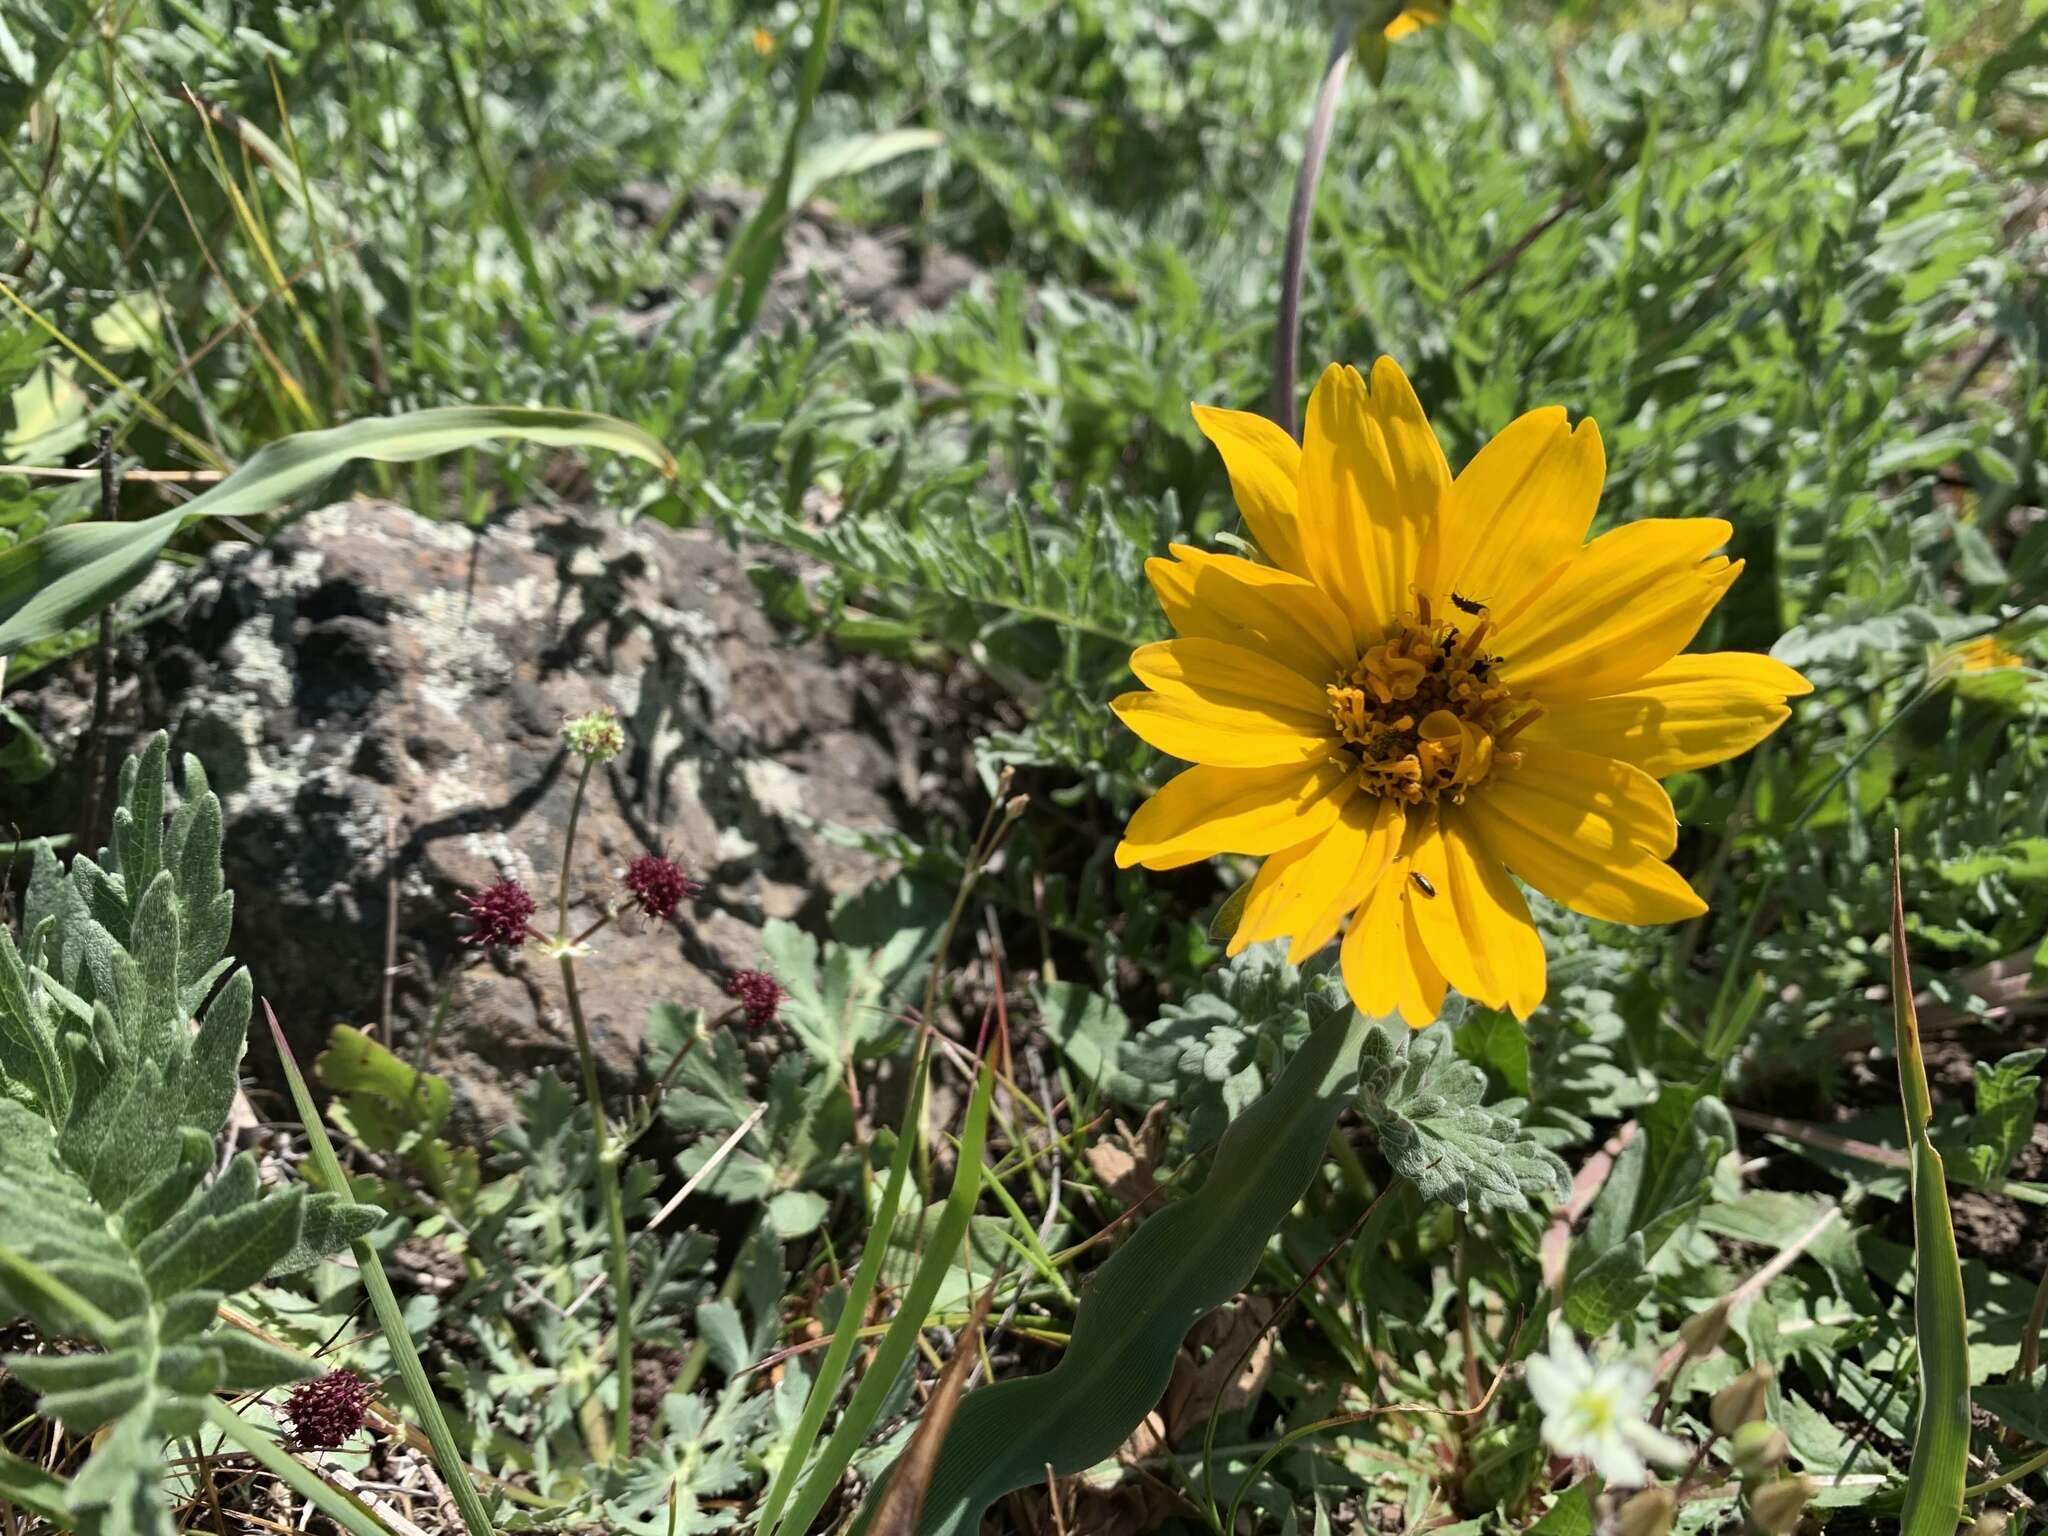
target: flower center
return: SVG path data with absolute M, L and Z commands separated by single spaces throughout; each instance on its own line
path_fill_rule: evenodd
M 1519 755 L 1502 748 L 1540 713 L 1496 680 L 1500 659 L 1483 649 L 1491 621 L 1482 608 L 1467 630 L 1452 622 L 1432 623 L 1426 599 L 1416 614 L 1405 617 L 1327 690 L 1331 717 L 1358 766 L 1363 790 L 1414 804 L 1433 803 L 1445 795 L 1455 804 L 1501 764 L 1514 765 Z

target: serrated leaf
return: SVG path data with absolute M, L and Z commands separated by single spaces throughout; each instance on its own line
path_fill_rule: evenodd
M 237 1158 L 209 1184 L 214 1139 L 232 1103 L 250 1005 L 247 972 L 233 975 L 194 1028 L 192 1012 L 227 966 L 217 804 L 197 773 L 166 830 L 166 739 L 159 734 L 123 764 L 112 840 L 99 861 L 77 856 L 67 874 L 40 845 L 27 906 L 31 937 L 25 953 L 4 935 L 0 942 L 0 1189 L 0 1323 L 25 1315 L 45 1333 L 97 1344 L 99 1353 L 27 1356 L 7 1363 L 39 1396 L 38 1411 L 94 1438 L 94 1448 L 64 1494 L 76 1522 L 110 1536 L 163 1536 L 174 1528 L 160 1489 L 167 1439 L 195 1434 L 212 1391 L 229 1383 L 264 1387 L 311 1373 L 306 1362 L 222 1329 L 215 1320 L 220 1300 L 293 1263 L 307 1264 L 379 1218 L 376 1212 L 301 1191 L 264 1191 L 252 1154 Z
M 1519 1101 L 1485 1106 L 1486 1073 L 1457 1054 L 1449 1026 L 1440 1023 L 1411 1036 L 1378 1029 L 1367 1037 L 1359 1066 L 1358 1109 L 1391 1163 L 1426 1199 L 1443 1200 L 1462 1210 L 1525 1211 L 1546 1198 L 1562 1200 L 1570 1187 L 1564 1162 L 1538 1142 L 1518 1120 Z

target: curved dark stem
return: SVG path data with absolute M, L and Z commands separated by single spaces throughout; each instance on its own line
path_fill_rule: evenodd
M 1275 343 L 1274 377 L 1270 416 L 1293 436 L 1299 438 L 1296 413 L 1300 302 L 1308 231 L 1317 187 L 1327 153 L 1334 112 L 1350 62 L 1354 22 L 1344 18 L 1335 27 L 1297 177 L 1289 215 Z

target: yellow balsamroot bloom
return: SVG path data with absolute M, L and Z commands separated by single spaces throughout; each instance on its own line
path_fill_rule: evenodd
M 1359 1007 L 1421 1027 L 1437 1016 L 1446 987 L 1526 1019 L 1545 994 L 1545 952 L 1513 875 L 1582 915 L 1642 925 L 1695 917 L 1705 904 L 1665 861 L 1676 845 L 1676 817 L 1658 778 L 1724 760 L 1756 744 L 1788 716 L 1787 699 L 1811 689 L 1791 667 L 1750 653 L 1679 654 L 1742 568 L 1714 552 L 1731 528 L 1714 518 L 1636 521 L 1587 542 L 1606 468 L 1598 429 L 1550 406 L 1512 421 L 1454 479 L 1407 377 L 1385 357 L 1367 380 L 1354 368 L 1331 366 L 1311 396 L 1302 444 L 1254 414 L 1196 406 L 1197 423 L 1222 454 L 1245 522 L 1271 565 L 1180 545 L 1146 569 L 1179 638 L 1138 648 L 1130 667 L 1147 689 L 1117 698 L 1115 713 L 1148 744 L 1193 763 L 1137 809 L 1116 852 L 1118 865 L 1170 869 L 1224 853 L 1264 856 L 1230 947 L 1289 936 L 1297 963 L 1344 931 L 1341 970 Z

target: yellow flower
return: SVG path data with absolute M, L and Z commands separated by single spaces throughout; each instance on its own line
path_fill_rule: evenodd
M 1383 35 L 1387 40 L 1392 41 L 1440 21 L 1448 4 L 1420 4 L 1408 6 L 1399 12 L 1384 28 Z
M 774 54 L 778 47 L 778 40 L 773 32 L 763 27 L 757 27 L 752 31 L 751 42 L 756 54 L 766 57 Z
M 1673 806 L 1657 778 L 1724 760 L 1753 746 L 1789 716 L 1786 698 L 1811 691 L 1797 671 L 1759 654 L 1679 655 L 1742 566 L 1715 554 L 1732 529 L 1715 518 L 1637 521 L 1586 541 L 1606 469 L 1600 436 L 1590 419 L 1573 429 L 1557 406 L 1512 421 L 1454 479 L 1407 377 L 1386 357 L 1367 380 L 1351 367 L 1329 367 L 1311 397 L 1301 446 L 1262 416 L 1197 406 L 1196 422 L 1223 456 L 1245 522 L 1271 565 L 1178 545 L 1146 568 L 1178 638 L 1137 649 L 1130 666 L 1146 689 L 1114 700 L 1115 713 L 1148 744 L 1192 763 L 1137 809 L 1115 854 L 1120 867 L 1171 869 L 1224 853 L 1264 856 L 1229 949 L 1287 936 L 1297 963 L 1344 931 L 1341 960 L 1348 991 L 1362 1010 L 1424 1026 L 1438 1014 L 1446 987 L 1526 1019 L 1545 993 L 1545 951 L 1512 874 L 1570 909 L 1595 918 L 1643 925 L 1695 917 L 1705 904 L 1666 862 L 1677 841 Z
M 1996 634 L 1991 633 L 1945 647 L 1935 657 L 1935 670 L 1943 674 L 1963 674 L 2010 669 L 2025 666 L 2025 658 L 2001 644 Z

